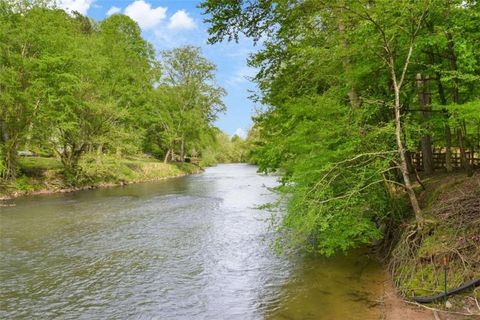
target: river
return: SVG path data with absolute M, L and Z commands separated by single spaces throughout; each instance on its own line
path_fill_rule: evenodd
M 209 168 L 202 174 L 149 183 L 65 194 L 26 197 L 10 201 L 14 206 L 0 208 L 0 319 L 330 319 L 380 319 L 380 308 L 377 301 L 383 280 L 381 267 L 362 253 L 328 259 L 308 258 L 297 255 L 278 255 L 271 250 L 274 233 L 268 226 L 271 213 L 255 207 L 276 200 L 276 195 L 267 189 L 277 184 L 276 177 L 257 174 L 254 165 L 230 164 Z

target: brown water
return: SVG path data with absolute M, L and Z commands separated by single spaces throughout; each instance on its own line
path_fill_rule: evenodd
M 266 188 L 276 186 L 276 177 L 257 175 L 255 166 L 241 165 L 222 165 L 207 170 L 204 174 L 150 183 L 62 195 L 41 196 L 18 199 L 12 202 L 16 206 L 0 208 L 0 319 L 340 319 L 380 319 L 380 309 L 376 302 L 383 278 L 381 268 L 367 257 L 359 253 L 331 259 L 318 259 L 278 256 L 269 247 L 273 235 L 267 226 L 270 213 L 254 207 L 275 200 L 275 195 Z

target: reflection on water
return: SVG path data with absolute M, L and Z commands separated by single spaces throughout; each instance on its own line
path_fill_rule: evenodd
M 47 319 L 51 318 L 74 319 L 127 319 L 131 318 L 162 319 L 377 319 L 380 312 L 375 300 L 381 284 L 377 278 L 381 273 L 379 266 L 359 254 L 326 260 L 275 256 L 269 248 L 268 212 L 254 209 L 258 205 L 273 201 L 276 196 L 266 189 L 276 184 L 276 178 L 256 174 L 256 168 L 248 165 L 223 165 L 207 170 L 204 174 L 124 187 L 81 192 L 65 195 L 39 196 L 15 200 L 16 207 L 0 207 L 0 319 Z

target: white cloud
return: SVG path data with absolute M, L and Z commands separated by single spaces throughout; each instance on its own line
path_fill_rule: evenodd
M 185 10 L 179 10 L 169 17 L 168 23 L 162 23 L 153 30 L 155 38 L 154 43 L 158 48 L 163 50 L 188 45 L 193 45 L 203 47 L 207 43 L 208 34 L 204 28 L 198 26 Z
M 121 9 L 119 7 L 113 6 L 107 11 L 106 15 L 108 16 L 112 16 L 110 15 L 116 14 L 121 12 Z
M 236 135 L 243 139 L 245 139 L 247 137 L 247 133 L 244 129 L 240 128 L 236 128 L 238 129 L 234 132 L 234 135 Z
M 167 7 L 160 7 L 152 8 L 151 4 L 147 3 L 143 0 L 135 1 L 126 7 L 124 13 L 137 22 L 142 29 L 151 29 L 159 25 L 162 20 L 165 19 L 166 15 Z
M 251 82 L 251 80 L 256 74 L 257 70 L 253 68 L 246 66 L 240 67 L 242 68 L 237 69 L 235 73 L 228 79 L 227 80 L 227 84 L 234 86 L 237 86 L 241 84 Z
M 196 27 L 195 23 L 185 10 L 179 10 L 172 15 L 169 20 L 170 21 L 168 27 L 170 29 L 184 29 L 188 30 L 193 29 Z
M 58 2 L 58 6 L 63 9 L 70 12 L 75 11 L 76 11 L 82 14 L 82 15 L 86 15 L 88 10 L 92 4 L 95 0 L 61 0 L 59 1 Z

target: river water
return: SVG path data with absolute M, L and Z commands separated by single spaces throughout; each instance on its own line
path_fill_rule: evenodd
M 383 280 L 380 266 L 361 253 L 329 259 L 319 259 L 275 254 L 271 248 L 272 232 L 269 228 L 270 213 L 255 207 L 276 200 L 276 195 L 267 189 L 277 184 L 275 177 L 258 175 L 255 166 L 232 164 L 209 168 L 202 174 L 150 183 L 66 194 L 28 197 L 9 202 L 15 206 L 0 208 L 0 319 L 330 319 L 379 319 L 381 310 L 377 301 Z

